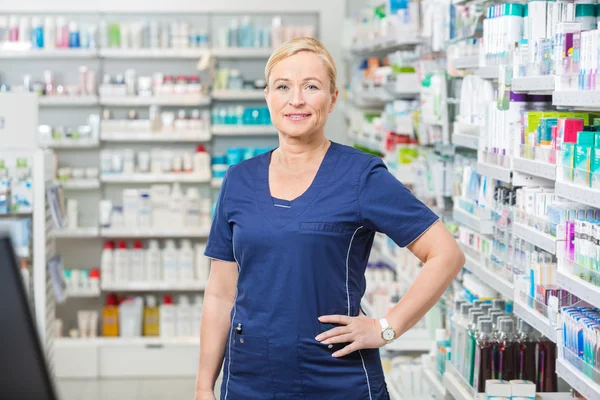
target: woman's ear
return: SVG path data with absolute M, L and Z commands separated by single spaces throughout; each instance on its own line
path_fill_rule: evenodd
M 337 87 L 334 91 L 334 92 L 332 95 L 332 101 L 329 109 L 329 113 L 331 113 L 334 109 L 339 94 L 339 90 Z

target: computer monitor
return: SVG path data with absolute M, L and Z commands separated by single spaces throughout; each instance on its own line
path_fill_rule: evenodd
M 0 232 L 0 399 L 13 400 L 29 399 L 44 400 L 58 400 L 52 379 L 48 370 L 44 353 L 39 337 L 10 238 L 4 233 Z

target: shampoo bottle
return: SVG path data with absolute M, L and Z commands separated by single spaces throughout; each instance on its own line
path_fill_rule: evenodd
M 159 329 L 160 333 L 160 337 L 167 338 L 171 338 L 176 336 L 176 321 L 177 315 L 176 308 L 172 301 L 172 296 L 164 296 L 163 302 L 160 306 L 159 315 L 160 326 Z
M 516 379 L 516 371 L 515 348 L 518 345 L 514 327 L 514 321 L 509 319 L 499 320 L 499 333 L 497 351 L 497 363 L 496 367 L 498 380 L 499 379 L 508 381 Z
M 492 337 L 493 325 L 492 321 L 480 321 L 478 327 L 479 333 L 476 342 L 476 346 L 474 364 L 474 373 L 473 388 L 479 393 L 485 392 L 485 388 L 486 380 L 495 378 L 495 365 L 494 361 L 495 343 Z
M 155 296 L 147 296 L 146 301 L 146 305 L 144 311 L 144 315 L 143 336 L 159 336 L 159 310 L 157 306 L 157 302 Z
M 162 266 L 161 251 L 159 247 L 158 241 L 154 240 L 150 240 L 148 243 L 148 248 L 146 251 L 146 279 L 150 282 L 160 282 L 162 279 Z
M 118 322 L 118 300 L 115 294 L 106 297 L 106 304 L 103 308 L 102 313 L 102 336 L 107 337 L 116 337 L 119 335 Z
M 184 337 L 188 338 L 192 336 L 192 308 L 190 304 L 189 299 L 186 295 L 181 295 L 179 299 L 177 307 L 177 320 L 176 333 L 178 337 Z
M 165 243 L 165 247 L 162 253 L 162 274 L 164 281 L 169 282 L 177 282 L 178 278 L 178 261 L 177 250 L 175 246 L 175 242 L 172 240 L 167 240 Z

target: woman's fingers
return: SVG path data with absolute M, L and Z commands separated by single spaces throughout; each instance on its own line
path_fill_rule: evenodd
M 342 325 L 349 325 L 352 321 L 353 317 L 351 317 L 343 315 L 325 315 L 327 316 L 322 316 L 318 318 L 321 323 L 328 323 Z
M 321 341 L 321 343 L 326 344 L 333 344 L 351 342 L 355 339 L 354 334 L 350 333 L 346 334 L 335 336 L 323 341 Z
M 346 346 L 342 349 L 332 354 L 333 357 L 337 358 L 345 356 L 360 349 L 359 345 L 355 342 L 353 342 Z
M 318 335 L 315 339 L 316 340 L 320 342 L 322 342 L 327 339 L 337 336 L 349 333 L 350 329 L 346 326 L 341 326 L 343 327 L 337 327 L 329 330 Z

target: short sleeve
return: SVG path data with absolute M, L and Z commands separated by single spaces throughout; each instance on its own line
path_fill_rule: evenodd
M 374 158 L 366 164 L 359 181 L 359 209 L 363 227 L 383 233 L 392 239 L 399 247 L 406 247 L 428 230 L 439 218 L 435 213 L 419 200 L 397 179 L 387 169 L 384 163 L 379 158 Z
M 233 236 L 232 227 L 229 223 L 226 210 L 227 202 L 227 187 L 229 170 L 224 178 L 222 186 L 218 196 L 215 209 L 212 223 L 204 255 L 210 258 L 223 261 L 235 262 L 233 251 Z

